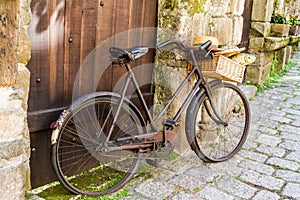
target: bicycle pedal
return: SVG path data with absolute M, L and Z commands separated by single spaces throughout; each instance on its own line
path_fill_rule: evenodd
M 163 122 L 164 127 L 165 126 L 172 127 L 172 128 L 179 125 L 180 124 L 176 121 L 172 120 L 167 120 Z

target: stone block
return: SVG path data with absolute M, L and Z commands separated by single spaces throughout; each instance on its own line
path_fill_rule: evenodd
M 223 1 L 217 0 L 211 0 L 211 4 L 209 8 L 210 8 L 209 13 L 211 16 L 216 17 L 225 16 L 228 11 L 230 8 L 229 9 L 229 4 L 230 0 L 221 0 Z
M 288 64 L 290 61 L 292 57 L 292 50 L 293 52 L 292 46 L 287 46 L 286 49 L 286 60 L 285 64 Z
M 245 0 L 231 0 L 230 3 L 230 12 L 234 15 L 236 15 L 241 16 L 243 13 L 244 12 Z
M 254 65 L 262 67 L 268 64 L 272 63 L 274 56 L 274 52 L 259 52 L 261 53 L 256 53 L 255 55 L 256 57 L 256 61 L 252 64 Z
M 278 50 L 278 56 L 279 54 L 278 59 L 278 63 L 280 67 L 281 65 L 281 72 L 283 72 L 285 68 L 286 58 L 287 53 L 285 52 L 287 52 L 287 48 L 286 47 L 284 48 L 280 48 L 282 49 Z
M 260 80 L 262 68 L 261 67 L 251 66 L 247 66 L 245 73 L 245 82 L 248 83 L 256 83 L 260 84 Z
M 16 87 L 8 87 L 10 88 L 4 87 L 6 88 L 0 88 L 0 92 L 1 96 L 0 101 L 0 128 L 1 126 L 0 133 L 0 142 L 6 141 L 10 141 L 15 139 L 22 135 L 24 130 L 24 127 L 27 127 L 26 117 L 26 113 L 24 109 L 22 108 L 22 104 L 24 92 L 20 89 Z
M 300 184 L 296 183 L 287 183 L 283 190 L 282 194 L 288 197 L 295 199 L 299 199 L 300 197 L 300 192 L 299 187 L 300 189 Z
M 23 163 L 21 157 L 20 157 L 13 162 L 10 162 L 9 165 L 4 168 L 0 168 L 0 183 L 1 181 L 0 187 L 1 195 L 1 199 L 25 199 L 25 191 L 27 182 L 27 178 L 26 176 L 28 169 L 28 165 Z
M 251 53 L 255 53 L 263 51 L 264 45 L 264 40 L 266 40 L 262 37 L 250 37 L 249 42 L 249 52 Z
M 271 29 L 270 36 L 279 37 L 285 37 L 289 35 L 289 32 L 290 26 L 286 24 L 277 24 L 271 23 Z
M 264 67 L 263 67 L 261 75 L 260 80 L 261 83 L 259 84 L 261 84 L 265 82 L 266 78 L 269 76 L 272 64 L 273 63 L 269 63 L 269 64 L 264 65 Z
M 273 176 L 261 174 L 251 170 L 249 170 L 240 176 L 241 179 L 258 186 L 266 188 L 270 190 L 280 190 L 285 184 L 285 182 L 283 180 L 275 178 Z
M 24 152 L 23 144 L 23 140 L 22 137 L 19 137 L 15 139 L 15 140 L 3 142 L 0 142 L 0 159 L 8 159 L 22 155 Z M 1 161 L 0 163 L 0 167 L 4 167 L 2 166 L 1 165 Z
M 290 26 L 289 35 L 293 36 L 297 36 L 300 30 L 300 27 L 298 26 Z
M 286 0 L 276 0 L 274 6 L 276 7 L 274 9 L 275 11 L 280 13 L 284 13 L 285 9 L 285 4 Z
M 232 43 L 230 43 L 234 46 L 235 46 L 241 43 L 242 35 L 243 32 L 241 31 L 243 28 L 243 17 L 239 16 L 238 17 L 234 17 L 233 20 L 233 30 Z
M 266 79 L 266 78 L 269 74 L 270 73 L 271 63 L 262 67 L 252 66 L 247 66 L 245 74 L 245 82 L 247 83 L 251 83 L 263 84 Z
M 23 91 L 22 100 L 22 106 L 24 110 L 27 110 L 27 104 L 29 92 L 30 84 L 30 73 L 29 71 L 24 64 L 20 63 L 18 65 L 18 74 L 16 82 L 16 86 L 22 90 Z
M 193 15 L 194 16 L 185 15 L 182 13 L 181 12 L 182 16 L 180 18 L 180 23 L 178 26 L 178 33 L 179 37 L 188 38 L 193 38 L 196 36 L 207 35 L 208 33 L 208 25 L 209 21 L 207 17 L 202 13 L 198 13 Z
M 273 10 L 274 0 L 253 0 L 252 12 L 252 16 L 251 17 L 252 21 L 265 22 L 269 22 L 271 21 L 271 17 Z
M 290 43 L 288 44 L 295 44 L 299 42 L 300 42 L 300 35 L 296 36 L 290 36 Z
M 250 36 L 255 37 L 266 37 L 270 35 L 271 29 L 271 24 L 268 22 L 251 22 Z
M 290 40 L 289 37 L 267 37 L 265 38 L 264 47 L 264 51 L 273 51 L 284 47 L 288 45 Z
M 214 18 L 214 26 L 211 27 L 211 31 L 210 35 L 218 38 L 220 46 L 221 45 L 226 45 L 231 44 L 233 29 L 233 20 L 229 18 Z
M 22 135 L 23 130 L 25 125 L 25 120 L 24 120 L 26 116 L 24 111 L 20 110 L 11 110 L 7 111 L 0 111 L 0 128 L 1 126 L 0 133 L 0 141 L 3 141 L 12 140 Z

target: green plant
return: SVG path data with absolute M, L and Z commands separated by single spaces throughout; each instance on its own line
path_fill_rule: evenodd
M 287 24 L 287 22 L 286 15 L 282 13 L 273 12 L 271 18 L 271 23 L 282 24 Z
M 297 15 L 289 15 L 289 17 L 288 24 L 292 26 L 297 26 L 299 23 L 299 16 Z

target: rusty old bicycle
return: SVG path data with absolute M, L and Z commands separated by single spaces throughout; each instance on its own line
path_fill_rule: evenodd
M 148 47 L 144 46 L 135 47 L 130 49 L 123 49 L 112 47 L 109 50 L 114 63 L 126 68 L 128 72 L 122 86 L 122 90 L 118 93 L 114 92 L 101 91 L 86 95 L 80 98 L 61 114 L 55 124 L 51 139 L 52 149 L 52 165 L 60 183 L 69 191 L 75 194 L 82 194 L 90 196 L 104 195 L 119 189 L 131 179 L 137 171 L 143 159 L 154 159 L 149 154 L 162 151 L 171 152 L 178 141 L 174 128 L 180 126 L 179 119 L 184 110 L 186 110 L 185 125 L 185 133 L 191 148 L 201 160 L 208 162 L 218 162 L 227 160 L 235 155 L 241 148 L 247 137 L 250 121 L 250 110 L 248 100 L 238 86 L 221 80 L 206 81 L 203 75 L 198 61 L 204 58 L 198 52 L 205 52 L 205 56 L 212 56 L 208 48 L 212 45 L 210 40 L 195 48 L 186 47 L 182 42 L 170 40 L 158 45 L 157 49 L 161 50 L 169 46 L 180 50 L 192 64 L 192 68 L 178 88 L 171 97 L 160 113 L 156 117 L 152 116 L 146 104 L 130 65 L 132 61 L 141 57 L 148 52 Z M 194 85 L 174 117 L 170 119 L 163 119 L 163 127 L 160 131 L 157 124 L 163 117 L 166 111 L 182 89 L 192 77 L 195 77 Z M 135 104 L 125 96 L 130 83 L 133 85 L 141 103 L 144 114 L 143 116 Z

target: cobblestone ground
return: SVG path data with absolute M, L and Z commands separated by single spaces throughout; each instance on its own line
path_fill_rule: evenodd
M 293 60 L 299 63 L 286 74 L 280 83 L 277 83 L 274 89 L 267 90 L 250 102 L 252 116 L 251 129 L 246 143 L 237 156 L 225 162 L 213 164 L 206 164 L 202 162 L 196 157 L 192 151 L 186 152 L 178 158 L 172 161 L 166 161 L 158 168 L 152 170 L 150 178 L 146 179 L 138 179 L 131 182 L 126 187 L 131 195 L 122 199 L 146 199 L 150 200 L 159 199 L 165 199 L 178 200 L 187 199 L 191 200 L 196 199 L 214 199 L 218 200 L 249 199 L 259 200 L 266 199 L 272 200 L 281 199 L 300 199 L 300 52 L 296 52 Z

